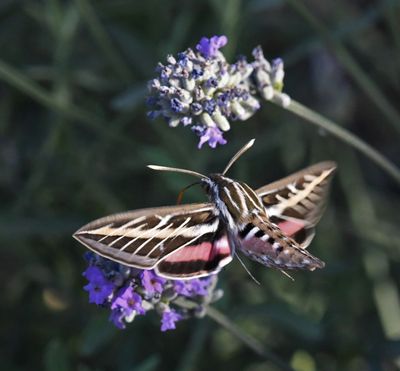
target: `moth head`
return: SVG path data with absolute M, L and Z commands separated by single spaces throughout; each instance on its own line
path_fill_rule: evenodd
M 212 189 L 213 183 L 213 181 L 209 178 L 205 178 L 200 181 L 200 182 L 202 189 L 208 194 L 210 194 Z

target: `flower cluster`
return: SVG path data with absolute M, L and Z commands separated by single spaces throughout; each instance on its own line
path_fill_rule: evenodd
M 84 255 L 89 265 L 83 274 L 89 283 L 83 289 L 89 293 L 89 302 L 108 308 L 111 312 L 110 319 L 118 328 L 122 329 L 138 315 L 145 315 L 149 310 L 154 310 L 161 315 L 161 331 L 175 329 L 176 322 L 194 315 L 199 316 L 203 315 L 205 306 L 221 297 L 222 293 L 220 290 L 215 290 L 217 276 L 211 276 L 203 278 L 186 280 L 168 280 L 155 274 L 153 270 L 141 270 L 125 266 L 88 252 Z
M 241 57 L 233 64 L 228 63 L 219 49 L 227 44 L 227 36 L 215 36 L 210 38 L 203 37 L 197 45 L 195 51 L 190 48 L 176 56 L 168 55 L 166 64 L 159 63 L 156 70 L 159 76 L 149 82 L 149 95 L 147 101 L 150 108 L 148 115 L 152 119 L 160 116 L 164 118 L 172 128 L 179 125 L 188 126 L 200 137 L 199 148 L 207 142 L 213 149 L 219 144 L 226 144 L 227 140 L 223 138 L 223 132 L 230 130 L 230 121 L 244 121 L 251 117 L 260 107 L 259 97 L 268 100 L 274 99 L 284 105 L 290 104 L 290 99 L 287 95 L 282 93 L 284 72 L 282 59 L 276 59 L 270 64 L 264 57 L 260 47 L 254 48 L 253 55 L 255 60 L 249 64 L 245 57 Z

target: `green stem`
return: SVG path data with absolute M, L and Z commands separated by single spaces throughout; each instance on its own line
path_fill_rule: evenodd
M 400 115 L 391 103 L 386 98 L 378 86 L 361 67 L 348 51 L 341 41 L 333 37 L 323 23 L 318 20 L 308 9 L 301 0 L 286 0 L 289 5 L 315 30 L 316 30 L 332 49 L 342 65 L 369 97 L 372 101 L 382 112 L 387 119 L 398 132 L 400 132 Z
M 290 104 L 285 109 L 308 121 L 308 122 L 321 128 L 359 151 L 375 163 L 400 184 L 400 169 L 394 164 L 386 158 L 379 152 L 371 146 L 347 130 L 341 127 L 332 121 L 319 114 L 296 101 L 292 100 Z
M 257 340 L 251 336 L 245 333 L 237 326 L 232 322 L 222 313 L 216 309 L 208 305 L 207 310 L 207 315 L 217 323 L 223 327 L 233 335 L 240 340 L 257 354 L 267 360 L 272 362 L 283 370 L 294 371 L 293 368 L 288 365 L 283 361 L 279 358 L 264 348 L 262 344 Z
M 278 357 L 264 348 L 262 344 L 257 340 L 242 330 L 232 322 L 222 313 L 210 305 L 206 306 L 206 314 L 217 323 L 223 327 L 247 346 L 251 349 L 257 354 L 263 358 L 273 363 L 278 366 L 283 370 L 290 371 L 294 371 L 293 368 L 288 365 Z M 180 297 L 179 297 L 174 300 L 174 304 L 186 309 L 194 309 L 199 305 L 192 300 Z

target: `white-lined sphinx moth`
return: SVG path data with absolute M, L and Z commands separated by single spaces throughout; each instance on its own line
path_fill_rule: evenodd
M 314 229 L 324 210 L 329 187 L 336 165 L 332 162 L 322 162 L 254 191 L 246 184 L 229 178 L 224 175 L 231 166 L 255 141 L 251 140 L 230 161 L 222 174 L 212 174 L 207 176 L 188 170 L 149 165 L 156 170 L 181 172 L 193 175 L 200 178 L 200 183 L 208 195 L 210 203 L 182 205 L 144 209 L 112 215 L 94 221 L 79 229 L 73 236 L 80 242 L 98 254 L 122 264 L 143 269 L 155 269 L 158 275 L 173 279 L 194 278 L 216 273 L 232 260 L 235 251 L 239 250 L 252 259 L 266 266 L 281 269 L 304 269 L 313 270 L 324 266 L 323 262 L 304 249 L 309 245 L 314 235 Z

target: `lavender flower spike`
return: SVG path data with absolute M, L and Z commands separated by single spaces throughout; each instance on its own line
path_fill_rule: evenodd
M 97 304 L 111 311 L 109 319 L 118 329 L 125 329 L 127 324 L 133 321 L 137 315 L 144 315 L 149 311 L 154 310 L 162 316 L 162 331 L 174 329 L 177 321 L 193 316 L 199 316 L 206 304 L 219 298 L 214 291 L 217 277 L 213 276 L 203 278 L 182 280 L 169 280 L 159 276 L 152 270 L 142 270 L 125 266 L 102 257 L 93 253 L 85 254 L 85 259 L 89 265 L 83 275 L 90 281 L 84 288 L 89 294 L 89 302 Z M 189 300 L 192 309 L 188 309 L 180 304 Z
M 260 98 L 267 100 L 272 100 L 285 107 L 290 104 L 290 97 L 286 94 L 282 93 L 284 73 L 284 65 L 282 60 L 278 58 L 269 63 L 264 56 L 260 46 L 253 50 L 254 61 L 248 62 L 245 57 L 241 57 L 233 64 L 228 63 L 220 49 L 227 44 L 227 36 L 223 36 L 203 37 L 196 46 L 196 50 L 190 49 L 180 53 L 176 57 L 168 56 L 165 64 L 160 63 L 156 69 L 158 76 L 149 83 L 149 95 L 147 102 L 150 108 L 148 114 L 149 118 L 163 117 L 170 127 L 183 126 L 189 126 L 201 138 L 198 148 L 202 148 L 203 144 L 208 143 L 211 148 L 228 143 L 221 134 L 230 130 L 232 121 L 245 121 L 252 117 L 260 107 Z

